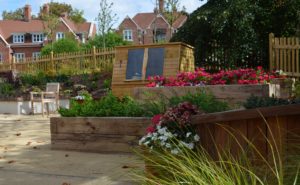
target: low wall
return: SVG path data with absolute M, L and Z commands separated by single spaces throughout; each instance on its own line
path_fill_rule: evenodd
M 230 104 L 234 104 L 238 103 L 245 102 L 249 96 L 253 95 L 261 97 L 268 96 L 274 92 L 272 91 L 277 89 L 273 86 L 267 84 L 263 85 L 219 85 L 197 86 L 173 87 L 158 87 L 154 88 L 142 87 L 138 87 L 134 89 L 133 96 L 135 99 L 142 100 L 157 98 L 170 98 L 174 96 L 183 96 L 189 93 L 193 94 L 202 91 L 211 92 L 217 99 L 226 101 Z
M 7 101 L 1 100 L 0 103 L 0 114 L 11 114 L 18 115 L 25 114 L 29 114 L 32 112 L 31 107 L 31 103 L 30 101 L 16 100 Z M 35 114 L 38 114 L 42 112 L 41 109 L 41 103 L 34 103 Z M 59 101 L 60 107 L 68 108 L 69 106 L 69 100 L 61 100 Z M 49 106 L 50 111 L 56 110 L 55 109 L 55 105 L 54 105 L 50 103 Z
M 286 155 L 295 153 L 300 154 L 300 105 L 287 105 L 283 106 L 278 106 L 246 110 L 236 111 L 232 111 L 193 116 L 192 122 L 196 127 L 199 135 L 201 144 L 212 156 L 217 157 L 217 150 L 228 150 L 235 155 L 239 155 L 243 149 L 245 152 L 249 147 L 249 141 L 253 144 L 263 157 L 267 158 L 273 155 L 269 147 L 278 148 L 279 155 Z
M 138 141 L 145 133 L 146 128 L 151 124 L 151 118 L 137 118 L 115 117 L 82 118 L 78 117 L 55 117 L 50 119 L 51 129 L 51 145 L 52 149 L 67 150 L 71 150 L 87 152 L 97 152 L 101 153 L 105 152 L 114 153 L 125 153 L 132 152 L 132 147 L 138 145 Z

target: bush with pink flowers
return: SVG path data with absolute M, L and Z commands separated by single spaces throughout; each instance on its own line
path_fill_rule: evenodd
M 270 80 L 277 77 L 275 73 L 269 73 L 263 70 L 263 68 L 259 66 L 257 69 L 248 68 L 246 69 L 226 70 L 222 70 L 217 73 L 211 74 L 207 72 L 202 68 L 198 68 L 193 72 L 181 72 L 177 74 L 176 78 L 171 78 L 173 77 L 168 78 L 160 76 L 155 76 L 147 78 L 150 82 L 147 85 L 147 87 L 171 86 L 191 86 L 214 85 L 237 84 L 264 84 L 270 82 Z

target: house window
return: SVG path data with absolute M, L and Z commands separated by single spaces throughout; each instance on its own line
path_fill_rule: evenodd
M 124 30 L 123 33 L 123 40 L 128 41 L 133 41 L 132 32 L 132 30 Z
M 1 52 L 0 55 L 0 63 L 3 63 L 3 56 Z
M 65 36 L 63 32 L 57 32 L 56 35 L 56 40 L 62 39 L 66 37 Z
M 162 42 L 166 41 L 166 34 L 167 30 L 165 29 L 157 29 L 155 33 L 155 41 L 158 42 Z
M 25 39 L 25 38 L 24 34 L 14 34 L 13 37 L 13 43 L 24 43 Z
M 41 55 L 41 53 L 39 52 L 33 52 L 32 55 L 33 60 L 34 60 L 38 59 Z
M 25 58 L 25 53 L 14 53 L 14 55 L 16 62 L 23 62 Z
M 32 34 L 32 42 L 43 42 L 44 40 L 44 34 L 42 33 L 38 33 L 40 34 Z

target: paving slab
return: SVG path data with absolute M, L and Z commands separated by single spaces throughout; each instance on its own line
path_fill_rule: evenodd
M 128 154 L 107 154 L 87 153 L 67 151 L 61 151 L 51 150 L 50 143 L 50 125 L 49 118 L 38 116 L 22 116 L 0 115 L 0 185 L 89 185 L 128 185 L 135 184 L 132 179 L 133 171 L 143 170 L 143 162 L 137 156 Z

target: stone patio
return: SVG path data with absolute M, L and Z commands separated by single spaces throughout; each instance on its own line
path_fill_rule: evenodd
M 38 116 L 22 116 L 0 115 L 0 178 L 0 185 L 33 185 L 37 184 L 48 185 L 127 185 L 135 184 L 132 181 L 132 171 L 137 170 L 142 170 L 143 166 L 143 162 L 133 155 L 119 154 L 106 154 L 84 153 L 65 151 L 56 151 L 50 149 L 50 129 L 49 118 Z

